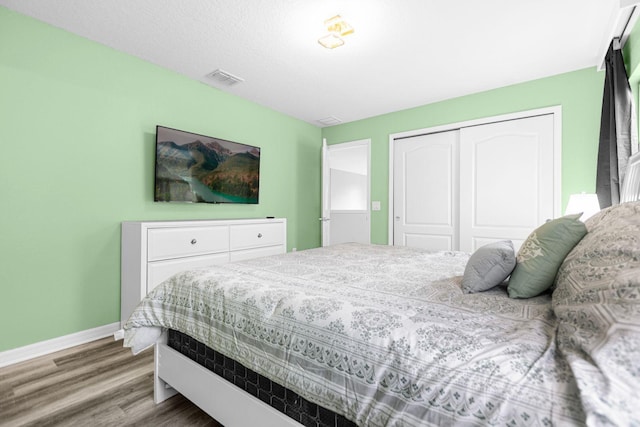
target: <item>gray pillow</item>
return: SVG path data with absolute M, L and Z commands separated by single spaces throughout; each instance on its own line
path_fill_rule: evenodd
M 488 290 L 502 283 L 512 272 L 516 264 L 513 242 L 505 240 L 485 245 L 477 249 L 471 256 L 466 266 L 462 280 L 462 289 L 464 293 L 474 293 Z

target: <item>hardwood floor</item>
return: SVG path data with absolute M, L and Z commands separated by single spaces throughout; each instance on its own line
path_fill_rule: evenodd
M 221 427 L 221 425 L 179 394 L 158 405 L 153 403 L 153 348 L 134 357 L 129 348 L 122 348 L 122 341 L 115 341 L 110 337 L 0 369 L 0 426 L 206 426 Z

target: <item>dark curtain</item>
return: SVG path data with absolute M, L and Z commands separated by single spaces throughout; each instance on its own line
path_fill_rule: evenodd
M 634 123 L 633 116 L 634 112 L 632 96 L 622 54 L 620 49 L 614 49 L 614 44 L 619 45 L 616 39 L 610 45 L 605 60 L 606 66 L 601 121 L 597 168 L 596 189 L 601 209 L 620 203 L 620 190 L 627 164 L 631 151 L 632 127 Z

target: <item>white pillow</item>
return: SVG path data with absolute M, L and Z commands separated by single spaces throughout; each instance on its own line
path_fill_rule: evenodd
M 498 285 L 504 281 L 511 273 L 514 269 L 516 264 L 516 259 L 513 244 L 510 240 L 506 240 L 485 245 L 477 249 L 471 256 L 465 268 L 464 275 L 462 281 L 462 289 L 464 293 L 472 293 L 485 291 Z

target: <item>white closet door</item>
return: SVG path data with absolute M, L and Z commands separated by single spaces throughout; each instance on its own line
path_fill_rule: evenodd
M 460 190 L 460 250 L 470 252 L 487 243 L 504 239 L 512 240 L 517 250 L 531 231 L 548 219 L 554 218 L 554 114 L 545 115 L 464 128 L 460 130 L 460 179 L 462 184 Z
M 458 189 L 458 130 L 425 135 L 394 141 L 394 245 L 420 247 L 432 250 L 456 250 L 458 245 L 458 224 L 457 211 Z

